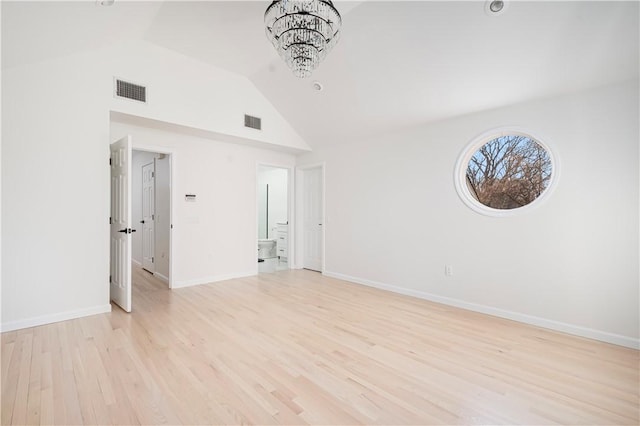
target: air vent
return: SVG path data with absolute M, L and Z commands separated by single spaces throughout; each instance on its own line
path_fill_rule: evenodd
M 244 118 L 244 123 L 245 127 L 261 130 L 261 120 L 260 118 L 247 115 L 245 115 Z
M 146 87 L 118 79 L 116 79 L 116 91 L 115 95 L 118 97 L 124 98 L 146 103 Z

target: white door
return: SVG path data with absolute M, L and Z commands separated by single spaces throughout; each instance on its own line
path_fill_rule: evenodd
M 111 207 L 110 256 L 110 298 L 126 312 L 131 312 L 131 232 L 135 232 L 131 228 L 131 180 L 132 146 L 131 137 L 128 136 L 111 144 Z
M 143 268 L 152 273 L 155 271 L 154 263 L 155 231 L 155 163 L 150 163 L 142 167 L 142 249 L 142 264 Z
M 303 179 L 303 236 L 304 240 L 303 251 L 303 268 L 309 269 L 317 271 L 322 271 L 323 261 L 323 209 L 323 169 L 319 167 L 304 170 Z

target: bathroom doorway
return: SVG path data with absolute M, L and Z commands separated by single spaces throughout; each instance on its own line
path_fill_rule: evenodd
M 257 170 L 257 260 L 259 273 L 271 273 L 283 270 L 289 269 L 290 255 L 290 203 L 289 184 L 291 173 L 290 168 L 259 164 Z

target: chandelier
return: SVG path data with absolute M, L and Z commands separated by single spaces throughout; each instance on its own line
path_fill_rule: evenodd
M 339 39 L 339 33 L 342 21 L 340 15 L 330 0 L 278 0 L 272 2 L 265 12 L 264 18 L 266 27 L 266 35 L 280 55 L 296 76 L 302 78 L 309 77 Z

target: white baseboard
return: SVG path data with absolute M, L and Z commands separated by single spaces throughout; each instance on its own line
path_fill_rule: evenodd
M 0 331 L 4 332 L 16 330 L 38 326 L 93 315 L 111 312 L 111 304 L 106 304 L 93 307 L 64 312 L 36 317 L 4 323 L 1 324 Z
M 154 276 L 167 283 L 169 283 L 169 278 L 158 272 L 154 272 Z
M 324 275 L 334 278 L 355 283 L 414 297 L 485 314 L 508 319 L 561 332 L 614 344 L 635 349 L 640 349 L 640 339 L 625 336 L 539 317 L 468 302 L 462 300 L 433 294 L 416 290 L 408 289 L 392 285 L 333 272 L 324 271 Z
M 233 279 L 246 277 L 253 276 L 257 274 L 257 270 L 255 271 L 237 273 L 225 274 L 213 276 L 205 277 L 197 279 L 174 282 L 172 289 L 182 288 L 187 287 L 204 284 Z
M 132 263 L 133 263 L 139 266 L 142 266 L 142 263 L 139 261 L 133 258 L 131 258 Z

